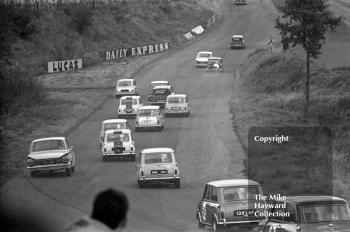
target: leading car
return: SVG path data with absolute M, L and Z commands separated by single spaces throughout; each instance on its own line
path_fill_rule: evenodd
M 258 182 L 246 179 L 231 179 L 227 180 L 212 181 L 206 184 L 202 198 L 197 205 L 197 212 L 196 217 L 198 221 L 198 227 L 203 228 L 207 225 L 212 226 L 214 231 L 218 231 L 226 227 L 235 227 L 235 229 L 241 229 L 245 230 L 257 227 L 258 223 L 266 217 L 260 216 L 255 216 L 256 209 L 255 207 L 255 203 L 266 203 L 261 201 L 256 200 L 256 196 L 259 194 L 263 195 L 262 188 Z
M 37 139 L 32 141 L 30 147 L 30 152 L 27 156 L 27 168 L 32 176 L 36 175 L 37 172 L 46 171 L 52 172 L 53 171 L 65 171 L 66 175 L 69 176 L 75 171 L 75 154 L 72 146 L 70 146 L 68 142 L 66 137 L 49 137 L 47 138 L 43 138 Z
M 115 91 L 114 93 L 116 98 L 127 95 L 137 95 L 139 94 L 139 90 L 134 79 L 121 79 L 119 81 L 118 79 L 116 86 Z
M 137 182 L 140 188 L 144 187 L 146 184 L 167 183 L 173 183 L 176 188 L 180 188 L 180 174 L 179 169 L 177 163 L 175 159 L 175 151 L 171 148 L 149 148 L 141 151 L 140 156 L 140 161 L 137 166 Z
M 202 52 L 198 52 L 195 59 L 195 63 L 196 67 L 206 67 L 206 66 L 208 63 L 208 59 L 212 57 L 213 57 L 213 52 L 207 51 L 200 51 Z

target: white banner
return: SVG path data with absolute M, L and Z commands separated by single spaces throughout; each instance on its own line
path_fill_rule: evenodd
M 67 71 L 71 70 L 80 69 L 82 68 L 82 59 L 76 59 L 74 60 L 58 61 L 54 61 L 48 62 L 48 72 L 50 73 Z
M 191 30 L 192 32 L 198 35 L 203 33 L 204 31 L 203 27 L 200 25 Z

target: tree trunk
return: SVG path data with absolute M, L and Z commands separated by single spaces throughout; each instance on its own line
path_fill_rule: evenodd
M 306 72 L 305 89 L 305 98 L 306 100 L 304 108 L 304 117 L 306 123 L 308 121 L 309 105 L 309 91 L 310 73 L 310 55 L 308 51 L 306 54 Z

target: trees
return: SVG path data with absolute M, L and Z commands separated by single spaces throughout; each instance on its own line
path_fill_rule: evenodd
M 277 17 L 275 27 L 280 30 L 281 40 L 285 43 L 291 44 L 292 46 L 301 45 L 305 51 L 306 55 L 306 67 L 305 90 L 305 98 L 306 100 L 304 108 L 305 119 L 307 120 L 309 108 L 309 94 L 310 72 L 310 62 L 311 58 L 317 59 L 319 54 L 321 54 L 321 49 L 325 41 L 325 33 L 329 30 L 334 30 L 339 24 L 342 18 L 333 16 L 333 15 L 328 8 L 327 1 L 329 0 L 285 0 L 285 5 L 279 9 L 282 13 L 282 17 Z

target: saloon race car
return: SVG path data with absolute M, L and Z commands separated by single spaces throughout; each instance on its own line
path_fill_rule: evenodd
M 118 109 L 118 118 L 127 117 L 136 117 L 138 108 L 141 106 L 142 106 L 142 100 L 140 96 L 124 96 L 120 98 Z
M 206 70 L 208 72 L 223 72 L 224 70 L 223 66 L 223 62 L 222 58 L 218 57 L 213 57 L 208 59 L 208 62 Z
M 36 175 L 37 172 L 44 171 L 55 171 L 64 170 L 67 176 L 71 176 L 71 173 L 75 171 L 75 154 L 73 150 L 73 147 L 68 144 L 66 137 L 51 137 L 45 138 L 37 139 L 31 142 L 29 155 L 27 155 L 27 168 L 32 176 Z
M 237 229 L 244 229 L 256 227 L 261 220 L 266 218 L 263 216 L 257 216 L 255 212 L 260 210 L 255 208 L 255 203 L 267 203 L 264 201 L 259 201 L 255 199 L 258 194 L 263 194 L 261 185 L 256 181 L 244 179 L 231 179 L 229 180 L 225 180 L 213 181 L 206 184 L 202 198 L 197 205 L 197 212 L 196 217 L 198 221 L 198 227 L 203 229 L 205 225 L 211 225 L 214 231 L 218 231 L 226 227 L 231 226 Z
M 243 35 L 233 35 L 231 41 L 231 49 L 240 48 L 245 48 L 246 46 L 244 40 Z
M 157 86 L 159 86 L 170 85 L 169 81 L 163 80 L 160 80 L 156 81 L 152 81 L 150 85 L 149 92 L 148 100 L 150 100 L 150 98 L 152 94 L 153 88 Z
M 115 91 L 115 97 L 117 98 L 121 96 L 130 95 L 137 95 L 139 94 L 139 90 L 137 86 L 136 85 L 136 81 L 133 79 L 121 79 L 117 81 L 117 83 Z
M 189 102 L 186 94 L 173 94 L 168 96 L 167 97 L 165 105 L 165 116 L 179 115 L 183 115 L 187 117 L 190 116 L 190 109 Z
M 146 184 L 165 183 L 174 183 L 176 188 L 180 188 L 180 174 L 175 158 L 175 154 L 173 149 L 169 148 L 149 148 L 141 151 L 140 156 L 140 161 L 137 166 L 137 182 L 140 188 L 144 187 Z
M 104 140 L 102 144 L 101 153 L 103 161 L 105 161 L 110 157 L 116 157 L 123 158 L 128 157 L 133 161 L 135 161 L 135 143 L 130 129 L 114 129 L 110 130 L 106 130 L 104 136 Z
M 208 63 L 208 59 L 212 57 L 213 57 L 213 52 L 205 51 L 200 51 L 202 52 L 198 52 L 197 55 L 195 59 L 195 63 L 196 67 L 206 67 L 206 66 Z
M 156 129 L 161 132 L 164 128 L 164 116 L 162 111 L 161 111 L 159 106 L 142 106 L 140 107 L 139 107 L 137 116 L 135 122 L 135 131 L 138 131 L 142 129 Z
M 319 232 L 323 231 L 342 232 L 350 232 L 350 219 L 348 203 L 343 199 L 331 196 L 291 196 L 285 198 L 287 200 L 270 202 L 277 205 L 284 205 L 284 208 L 272 208 L 269 214 L 272 215 L 260 222 L 257 231 L 260 232 Z
M 167 96 L 173 94 L 173 89 L 171 86 L 167 85 L 162 85 L 164 86 L 155 86 L 152 91 L 149 97 L 149 103 L 152 105 L 157 105 L 161 107 L 162 108 L 164 108 Z
M 102 122 L 101 127 L 99 141 L 101 145 L 104 140 L 105 135 L 104 134 L 106 130 L 117 129 L 130 129 L 128 121 L 125 119 L 107 119 Z

